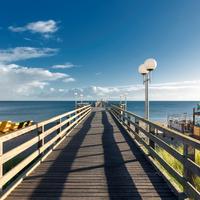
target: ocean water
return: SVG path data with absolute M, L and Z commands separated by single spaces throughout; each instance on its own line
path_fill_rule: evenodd
M 167 120 L 167 116 L 169 115 L 178 114 L 182 114 L 186 113 L 191 116 L 192 116 L 193 110 L 193 108 L 197 107 L 197 104 L 200 102 L 192 101 L 154 101 L 150 102 L 150 110 L 149 108 L 150 116 L 150 120 L 155 121 L 166 122 Z M 128 102 L 127 105 L 128 109 L 127 110 L 135 113 L 141 116 L 144 116 L 144 102 Z
M 0 101 L 0 121 L 5 120 L 19 121 L 30 120 L 37 122 L 44 120 L 63 113 L 74 109 L 75 104 L 74 101 Z M 150 103 L 150 119 L 153 121 L 157 121 L 166 122 L 167 119 L 167 115 L 172 114 L 181 114 L 185 113 L 192 114 L 192 109 L 196 106 L 198 102 L 192 101 L 154 101 Z M 137 115 L 144 116 L 144 102 L 140 101 L 128 101 L 128 110 L 137 114 Z M 119 102 L 115 101 L 110 103 L 118 104 Z
M 19 121 L 32 120 L 36 122 L 39 122 L 55 116 L 64 113 L 68 111 L 73 110 L 75 105 L 74 102 L 70 101 L 64 102 L 66 101 L 0 101 L 0 121 L 4 120 Z

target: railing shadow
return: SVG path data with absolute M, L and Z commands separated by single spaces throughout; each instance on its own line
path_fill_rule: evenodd
M 144 174 L 146 174 L 154 189 L 160 197 L 162 199 L 169 199 L 171 200 L 178 199 L 169 188 L 169 187 L 162 177 L 158 175 L 157 171 L 155 169 L 151 164 L 146 158 L 139 148 L 132 140 L 133 140 L 128 134 L 126 131 L 112 115 L 111 115 L 113 120 L 115 121 L 116 125 L 120 131 L 128 145 L 129 145 L 130 150 L 131 150 L 133 155 L 135 158 L 140 164 L 140 165 L 144 172 Z M 158 178 L 155 178 L 156 177 Z
M 43 195 L 46 199 L 51 198 L 59 199 L 62 195 L 63 189 L 69 174 L 70 173 L 73 162 L 75 159 L 78 151 L 87 133 L 90 129 L 91 128 L 90 124 L 94 117 L 95 113 L 93 111 L 90 116 L 85 120 L 81 126 L 76 128 L 79 129 L 71 139 L 68 143 L 67 141 L 62 148 L 59 148 L 60 152 L 56 159 L 53 160 L 51 165 L 48 169 L 46 173 L 39 176 L 30 176 L 25 179 L 30 181 L 35 179 L 36 178 L 41 178 L 37 186 L 32 193 L 29 199 L 36 198 L 41 191 L 45 195 Z M 56 188 L 56 192 L 55 193 L 55 188 Z M 51 191 L 51 189 L 54 190 L 54 191 Z M 54 151 L 55 150 L 53 150 L 52 155 Z M 48 160 L 47 163 L 45 164 L 48 164 Z M 45 161 L 42 162 L 45 163 Z M 58 175 L 58 177 L 55 176 Z
M 102 140 L 104 152 L 104 168 L 107 181 L 107 185 L 109 194 L 109 197 L 111 200 L 116 199 L 129 199 L 134 196 L 134 199 L 141 199 L 140 193 L 138 191 L 133 181 L 131 176 L 128 171 L 125 165 L 126 163 L 122 156 L 121 152 L 114 137 L 114 132 L 112 124 L 110 123 L 106 112 L 104 110 L 102 113 L 102 123 L 104 126 L 104 131 L 102 136 Z

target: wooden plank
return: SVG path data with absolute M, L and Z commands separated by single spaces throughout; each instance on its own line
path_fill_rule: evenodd
M 170 146 L 165 142 L 164 141 L 148 132 L 137 124 L 132 121 L 129 118 L 125 117 L 125 120 L 129 120 L 131 121 L 129 123 L 136 127 L 141 131 L 149 138 L 155 142 L 161 147 L 173 156 L 185 166 L 183 167 L 189 168 L 194 173 L 199 176 L 200 176 L 200 166 L 198 165 L 194 162 L 193 161 L 186 158 Z M 128 127 L 129 129 L 131 128 L 129 127 Z M 141 140 L 140 141 L 141 143 Z
M 40 135 L 35 137 L 28 141 L 9 151 L 2 155 L 2 162 L 4 163 L 21 153 L 35 144 L 53 132 L 62 126 L 66 124 L 70 121 L 81 115 L 81 114 L 85 112 L 85 110 L 83 110 L 83 111 L 76 115 L 62 122 L 62 123 L 55 126 L 54 126 L 41 134 Z M 66 132 L 69 129 L 65 129 Z M 71 125 L 70 129 L 72 127 Z M 87 108 L 86 111 L 88 110 Z
M 66 136 L 70 134 L 72 132 L 68 132 L 68 134 L 66 135 L 54 145 L 52 149 L 51 149 L 42 157 L 37 160 L 25 170 L 24 170 L 22 174 L 15 179 L 6 189 L 1 192 L 1 200 L 4 200 L 19 184 L 23 181 L 24 177 L 28 176 L 46 157 L 51 153 L 53 149 L 57 147 L 59 144 L 63 142 L 63 141 L 66 137 Z M 82 120 L 80 122 L 85 119 L 83 117 Z M 76 124 L 75 127 L 79 125 L 77 124 Z
M 149 138 L 157 144 L 174 157 L 178 160 L 183 164 L 184 160 L 184 158 L 182 154 L 181 154 L 169 145 L 166 142 L 154 135 L 149 132 L 148 132 L 140 126 L 137 124 L 131 121 L 130 123 L 136 127 L 145 134 L 145 136 Z
M 86 105 L 88 106 L 84 106 L 78 109 L 65 113 L 61 115 L 56 116 L 52 118 L 39 123 L 38 124 L 39 127 L 50 123 L 60 119 L 61 118 L 63 118 L 71 114 L 73 114 L 80 111 L 90 107 L 90 105 Z
M 0 185 L 4 185 L 5 184 L 18 173 L 26 166 L 32 161 L 40 154 L 39 150 L 37 150 L 34 152 L 26 158 L 13 168 L 5 174 L 4 175 L 4 176 L 0 178 Z
M 73 123 L 68 127 L 61 132 L 61 133 L 57 135 L 52 139 L 44 145 L 40 147 L 40 149 L 34 152 L 22 161 L 12 169 L 3 176 L 0 179 L 0 185 L 4 185 L 6 183 L 18 173 L 26 166 L 32 161 L 40 154 L 43 152 L 59 138 L 63 136 L 66 132 L 68 130 L 73 126 L 79 121 L 83 118 L 90 112 L 90 108 L 89 108 L 84 112 L 86 112 L 83 116 L 79 117 L 81 118 L 79 119 Z M 4 154 L 7 156 L 6 159 L 10 159 L 8 158 L 13 156 L 11 155 L 15 155 L 15 156 L 19 153 L 17 152 L 12 151 L 18 149 L 21 153 L 23 149 L 30 145 L 30 143 L 34 141 L 34 142 L 38 141 L 38 136 L 34 138 L 29 142 L 25 143 L 14 149 L 8 152 L 8 154 Z M 80 114 L 82 114 L 81 112 Z
M 198 164 L 191 160 L 187 158 L 185 158 L 184 161 L 184 166 L 189 169 L 195 174 L 198 176 L 200 176 L 200 166 Z
M 135 143 L 140 149 L 144 154 L 149 162 L 151 162 L 155 169 L 159 172 L 174 193 L 177 196 L 181 199 L 185 199 L 185 194 L 179 192 L 169 180 L 165 175 L 164 173 L 160 171 L 160 169 L 155 161 L 150 155 L 150 154 L 143 150 L 145 149 L 141 148 L 141 143 L 148 151 L 149 147 L 145 141 L 140 137 L 139 137 L 138 133 L 136 133 L 132 128 L 129 133 L 130 136 L 133 140 Z M 117 120 L 118 120 L 117 116 L 115 116 Z M 131 134 L 130 133 L 133 133 L 133 135 Z M 126 123 L 125 126 L 127 126 Z M 138 142 L 139 140 L 139 144 Z
M 20 184 L 24 177 L 29 174 L 32 170 L 39 165 L 41 161 L 47 157 L 52 151 L 52 149 L 53 149 L 62 142 L 65 137 L 70 134 L 71 131 L 64 135 L 64 137 L 60 140 L 58 141 L 50 151 L 37 161 L 34 163 L 28 168 L 12 183 L 5 191 L 1 192 L 1 199 L 5 199 L 15 188 L 18 184 Z M 7 181 L 6 178 L 8 179 L 9 179 L 15 175 L 15 171 L 17 172 L 19 170 L 20 172 L 20 169 L 19 168 L 23 166 L 21 165 L 26 165 L 25 161 L 26 163 L 26 160 L 28 164 L 28 158 L 29 160 L 31 156 L 32 157 L 33 154 L 32 154 L 15 167 L 15 169 L 14 171 L 14 167 L 12 171 L 11 170 L 5 175 L 7 176 L 3 181 L 7 182 Z M 91 109 L 90 107 L 90 109 L 86 109 L 86 113 L 82 116 L 81 115 L 81 119 L 79 119 L 79 123 L 80 122 L 90 113 Z M 75 127 L 79 124 L 75 124 L 74 128 Z M 39 155 L 41 153 L 39 149 Z M 0 182 L 1 184 L 1 179 Z
M 96 199 L 99 197 L 106 198 L 143 199 L 147 198 L 158 199 L 164 198 L 177 199 L 162 179 L 148 162 L 143 158 L 143 154 L 132 144 L 128 143 L 127 138 L 123 134 L 108 112 L 103 109 L 97 108 L 85 122 L 72 131 L 71 136 L 59 145 L 55 149 L 8 197 L 8 199 L 38 199 L 42 198 L 44 199 L 55 198 L 59 199 L 63 198 L 74 199 L 72 198 L 91 199 Z
M 35 144 L 39 142 L 39 137 L 37 136 L 28 141 L 24 143 L 9 151 L 2 155 L 2 162 L 4 163 L 16 156 L 20 154 L 21 153 Z
M 90 113 L 90 107 L 86 112 L 86 113 L 71 124 L 62 131 L 57 135 L 51 139 L 51 140 L 46 143 L 40 148 L 40 152 L 43 152 L 57 140 L 60 138 L 62 138 L 66 133 L 67 135 L 67 131 L 71 129 L 69 128 L 71 128 L 79 121 Z
M 153 141 L 155 142 L 165 150 L 173 156 L 183 164 L 185 168 L 187 168 L 199 176 L 200 172 L 200 166 L 198 165 L 193 161 L 185 157 L 171 147 L 161 139 L 152 134 L 153 133 L 148 132 L 140 126 L 132 121 L 127 117 L 126 116 L 124 120 L 129 120 L 131 124 L 135 127 L 136 127 L 145 134 L 147 138 L 149 138 Z M 130 125 L 127 124 L 123 122 L 123 126 L 124 124 L 128 129 L 128 130 L 133 132 L 137 140 L 145 146 L 153 157 L 155 157 L 164 167 L 167 171 L 171 174 L 182 184 L 185 189 L 186 194 L 191 197 L 195 199 L 199 199 L 200 197 L 200 193 L 186 180 L 170 166 L 157 154 L 155 150 L 148 146 L 133 130 L 130 129 Z M 194 141 L 185 142 L 190 144 L 194 142 Z M 148 122 L 149 125 L 152 125 L 146 119 L 145 122 Z M 198 145 L 195 140 L 195 147 L 198 146 Z M 182 142 L 186 140 L 184 139 L 188 139 L 189 138 L 184 138 Z M 115 117 L 119 118 L 116 116 L 115 116 Z
M 133 125 L 135 127 L 139 128 L 139 130 L 143 132 L 145 135 L 156 143 L 166 151 L 173 156 L 179 161 L 183 164 L 184 164 L 184 167 L 188 168 L 194 173 L 199 176 L 200 176 L 200 166 L 198 165 L 193 161 L 187 158 L 186 158 L 165 142 L 164 141 L 148 132 L 140 126 L 132 121 L 131 122 L 130 118 L 125 117 L 125 120 L 129 120 L 130 121 L 129 123 Z M 129 129 L 131 128 L 129 127 L 128 127 Z M 141 140 L 140 141 L 141 143 Z
M 195 189 L 193 185 L 192 185 L 188 182 L 187 182 L 185 187 L 185 191 L 188 196 L 192 198 L 197 200 L 200 199 L 200 192 L 198 192 L 196 188 Z
M 0 135 L 0 140 L 3 142 L 13 139 L 27 133 L 36 129 L 37 129 L 37 125 L 35 124 L 33 125 L 32 125 L 28 127 L 22 129 L 9 133 L 8 133 L 4 135 Z

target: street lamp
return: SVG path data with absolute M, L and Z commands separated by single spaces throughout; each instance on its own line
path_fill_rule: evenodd
M 75 103 L 75 110 L 77 107 L 77 97 L 78 93 L 76 92 L 74 93 Z
M 122 103 L 122 95 L 120 95 L 120 107 Z
M 143 82 L 145 85 L 145 118 L 148 119 L 149 119 L 149 88 L 150 74 L 152 71 L 156 69 L 157 65 L 157 63 L 155 59 L 151 58 L 147 59 L 144 63 L 145 64 L 140 65 L 138 69 L 139 73 L 143 76 Z
M 125 93 L 124 96 L 125 106 L 125 110 L 127 110 L 127 93 Z
M 80 94 L 81 102 L 82 105 L 83 98 L 83 94 Z

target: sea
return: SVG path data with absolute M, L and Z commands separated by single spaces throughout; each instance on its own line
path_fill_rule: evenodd
M 73 110 L 75 107 L 75 101 L 0 101 L 0 121 L 9 120 L 18 122 L 28 120 L 32 120 L 35 122 L 39 122 L 50 118 L 57 115 Z M 160 122 L 166 122 L 169 115 L 178 114 L 182 114 L 187 113 L 188 115 L 192 115 L 192 111 L 194 107 L 196 107 L 199 102 L 193 101 L 150 101 L 150 120 Z M 144 101 L 127 101 L 127 110 L 144 117 Z M 115 104 L 119 104 L 119 101 L 113 101 L 109 103 Z M 94 103 L 93 101 L 89 103 Z

